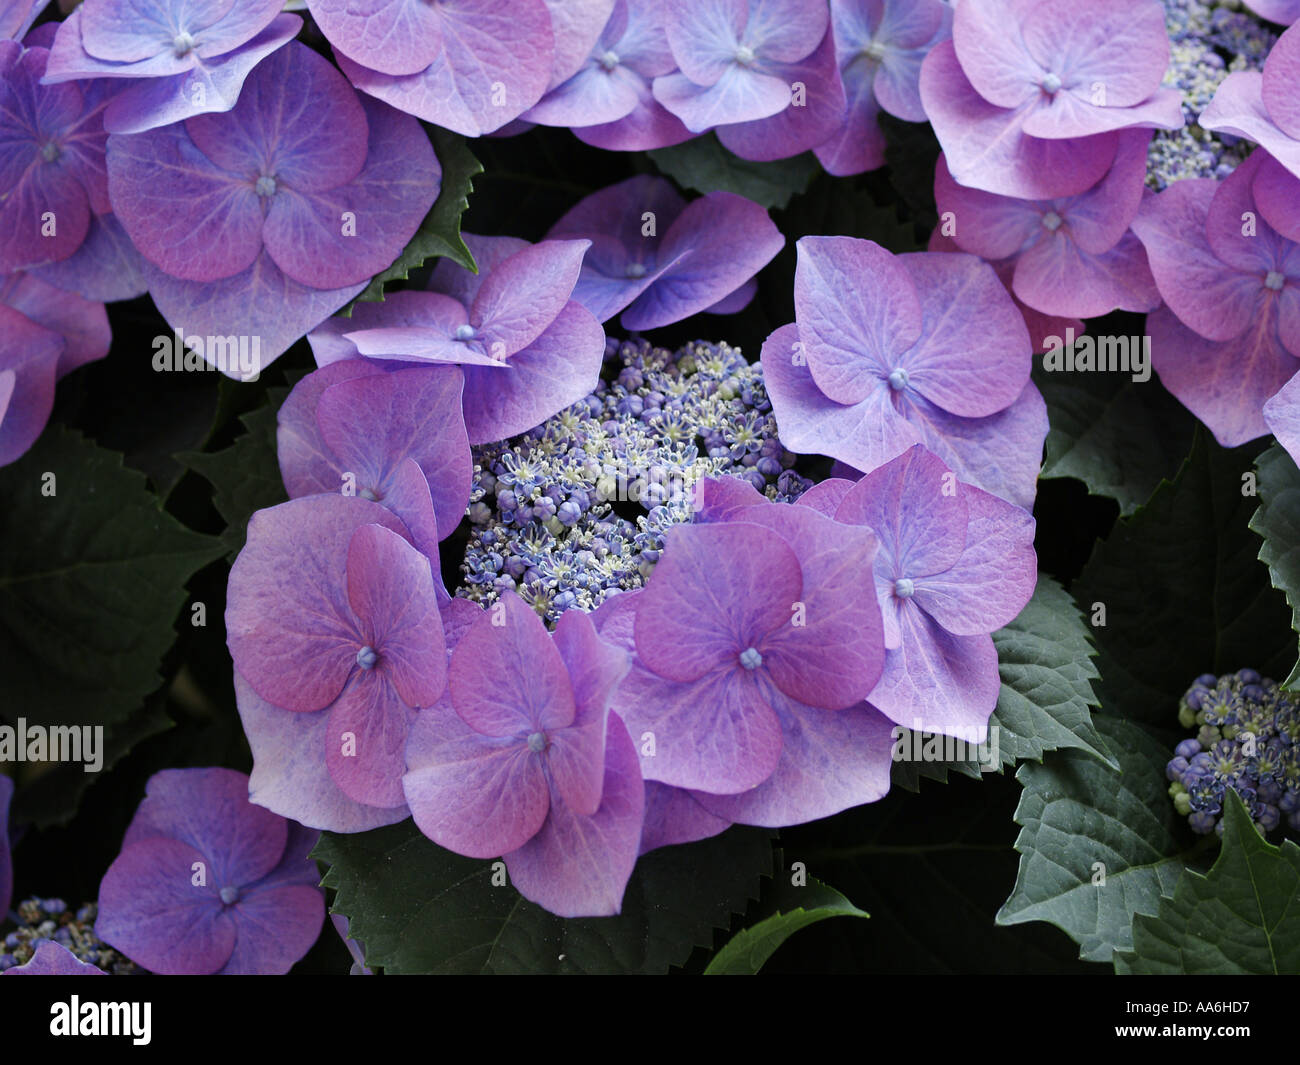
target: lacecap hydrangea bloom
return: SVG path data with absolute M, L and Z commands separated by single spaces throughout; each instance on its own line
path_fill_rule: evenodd
M 147 261 L 150 291 L 165 319 L 195 335 L 258 337 L 259 370 L 356 294 L 397 257 L 436 199 L 441 172 L 431 146 L 415 119 L 358 96 L 336 69 L 306 46 L 293 41 L 257 66 L 247 79 L 236 106 L 226 114 L 206 114 L 144 133 L 110 137 L 108 151 L 109 190 L 115 213 Z M 230 376 L 241 376 L 240 368 L 225 366 Z
M 85 0 L 58 26 L 44 80 L 46 84 L 91 79 L 125 79 L 104 113 L 104 127 L 111 133 L 140 133 L 204 113 L 228 111 L 235 105 L 249 72 L 271 53 L 287 44 L 303 25 L 297 15 L 282 14 L 282 0 L 128 0 Z
M 1047 423 L 1044 401 L 1029 379 L 1032 351 L 1024 320 L 991 267 L 974 256 L 924 253 L 896 256 L 872 241 L 841 237 L 805 237 L 799 241 L 795 285 L 796 323 L 776 330 L 764 343 L 761 359 L 783 445 L 794 451 L 828 455 L 866 473 L 922 442 L 963 478 L 1026 508 L 1032 506 Z
M 1144 203 L 1132 228 L 1145 247 L 1164 305 L 1147 317 L 1153 365 L 1163 384 L 1214 433 L 1219 442 L 1230 448 L 1267 433 L 1263 407 L 1300 369 L 1300 196 L 1300 181 L 1259 149 L 1222 184 L 1199 178 L 1178 182 Z
M 1117 130 L 1134 127 L 1177 129 L 1184 121 L 1177 91 L 1160 87 L 1171 57 L 1163 10 L 1158 0 L 962 0 L 955 8 L 952 38 L 935 46 L 922 63 L 920 95 L 955 179 L 961 184 L 998 194 L 1033 199 L 1075 195 L 1095 185 L 1110 167 L 1118 147 Z
M 96 966 L 80 960 L 64 946 L 54 941 L 46 940 L 37 947 L 31 959 L 23 964 L 4 969 L 2 975 L 36 975 L 69 976 L 109 975 L 104 971 Z
M 464 376 L 463 411 L 470 444 L 499 440 L 524 432 L 585 395 L 596 384 L 606 338 L 599 322 L 573 295 L 589 240 L 547 240 L 534 245 L 511 237 L 482 237 L 468 234 L 464 237 L 478 267 L 477 275 L 444 258 L 435 268 L 426 291 L 409 290 L 389 296 L 383 303 L 360 303 L 351 319 L 331 319 L 309 336 L 318 365 L 358 357 L 435 365 L 458 365 Z
M 124 837 L 122 850 L 101 881 L 96 930 L 102 939 L 153 972 L 163 974 L 277 975 L 286 973 L 316 942 L 326 911 L 315 863 L 308 857 L 319 835 L 248 801 L 248 777 L 226 768 L 165 770 L 154 775 Z
M 144 971 L 118 951 L 103 942 L 94 931 L 98 905 L 92 902 L 75 909 L 59 898 L 30 897 L 17 904 L 10 916 L 16 919 L 16 928 L 7 934 L 0 946 L 0 973 L 17 972 L 24 974 L 47 975 L 108 973 L 114 975 L 135 975 Z
M 480 858 L 503 856 L 512 882 L 522 895 L 564 918 L 617 914 L 639 850 L 644 797 L 636 750 L 623 722 L 610 712 L 612 693 L 628 671 L 628 655 L 598 636 L 590 618 L 579 610 L 563 613 L 552 637 L 534 611 L 511 592 L 485 610 L 457 601 L 472 619 L 457 635 L 450 661 L 448 688 L 441 701 L 419 713 L 408 743 L 405 794 L 416 824 L 427 837 L 458 853 Z

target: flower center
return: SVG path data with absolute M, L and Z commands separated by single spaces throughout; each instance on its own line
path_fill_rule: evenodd
M 885 45 L 881 42 L 873 39 L 868 46 L 863 50 L 863 54 L 872 60 L 877 62 L 883 59 L 887 50 Z
M 268 198 L 274 195 L 277 190 L 277 184 L 274 177 L 267 175 L 263 175 L 258 178 L 255 184 L 255 190 L 257 195 L 264 198 Z
M 739 654 L 739 660 L 742 666 L 747 670 L 753 671 L 762 665 L 763 658 L 760 652 L 754 647 L 749 647 Z
M 224 905 L 229 906 L 233 905 L 239 901 L 241 897 L 241 891 L 239 887 L 235 886 L 225 886 L 220 889 L 219 895 L 221 900 Z
M 536 753 L 540 753 L 547 747 L 547 738 L 544 732 L 539 731 L 529 735 L 527 741 L 530 751 Z
M 363 487 L 358 494 L 360 497 L 373 502 L 377 502 L 379 498 L 377 494 L 369 487 Z
M 1264 287 L 1272 291 L 1281 291 L 1284 287 L 1286 283 L 1286 276 L 1277 270 L 1270 270 L 1264 281 Z
M 1050 210 L 1042 217 L 1042 226 L 1053 233 L 1064 223 L 1062 217 L 1054 211 Z
M 476 334 L 475 328 L 467 323 L 458 326 L 454 335 L 455 339 L 459 341 L 467 341 L 473 339 Z
M 745 45 L 740 45 L 735 52 L 735 60 L 737 64 L 747 67 L 753 64 L 755 60 L 755 54 L 749 46 Z
M 618 55 L 611 50 L 607 50 L 598 60 L 599 65 L 606 71 L 611 71 L 620 64 L 620 59 Z
M 359 650 L 356 657 L 357 664 L 364 670 L 368 671 L 373 669 L 378 659 L 378 653 L 371 646 L 365 645 Z
M 62 153 L 61 147 L 56 141 L 52 140 L 45 143 L 41 148 L 41 155 L 46 162 L 54 162 L 58 160 Z
M 645 264 L 638 262 L 628 263 L 625 273 L 627 277 L 633 279 L 638 279 L 644 277 L 647 271 Z
M 188 54 L 194 49 L 196 42 L 194 38 L 187 32 L 181 32 L 174 39 L 172 45 L 174 56 L 178 58 L 182 58 Z
M 1040 84 L 1043 91 L 1049 95 L 1053 95 L 1059 91 L 1062 86 L 1061 78 L 1056 73 L 1048 73 L 1043 78 Z
M 902 368 L 896 368 L 888 375 L 888 382 L 892 390 L 896 391 L 900 391 L 908 386 L 910 379 L 908 372 Z
M 908 578 L 904 577 L 896 580 L 894 584 L 894 591 L 896 596 L 901 599 L 910 599 L 914 594 L 914 582 Z

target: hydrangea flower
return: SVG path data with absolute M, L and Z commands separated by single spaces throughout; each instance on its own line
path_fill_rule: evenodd
M 29 975 L 74 976 L 109 975 L 104 971 L 96 966 L 80 960 L 64 946 L 54 941 L 46 940 L 37 947 L 31 959 L 23 964 L 4 969 L 3 975 Z
M 442 701 L 418 714 L 408 746 L 405 794 L 420 831 L 440 845 L 474 858 L 504 857 L 511 881 L 523 896 L 564 917 L 616 915 L 640 847 L 644 797 L 636 750 L 621 720 L 609 713 L 611 695 L 629 667 L 626 653 L 599 638 L 589 616 L 575 610 L 562 615 L 552 638 L 534 612 L 512 593 L 486 610 L 461 634 L 451 655 L 448 687 Z
M 248 802 L 248 777 L 227 768 L 164 770 L 149 778 L 145 796 L 125 834 L 122 849 L 101 881 L 96 929 L 100 937 L 140 964 L 159 974 L 284 974 L 312 947 L 323 924 L 325 909 L 317 868 L 309 856 L 319 834 Z
M 81 87 L 69 85 L 47 86 L 41 82 L 50 53 L 47 49 L 0 40 L 0 274 L 35 265 L 67 259 L 85 242 L 93 217 L 111 211 L 104 160 L 106 136 L 101 120 L 111 93 L 103 84 Z
M 891 720 L 912 730 L 969 736 L 976 729 L 979 743 L 997 701 L 1000 684 L 997 655 L 991 633 L 1015 619 L 1032 596 L 1037 578 L 1033 515 L 957 478 L 939 458 L 920 446 L 916 446 L 850 486 L 840 485 L 835 521 L 872 528 L 880 542 L 873 569 L 877 597 L 884 619 L 885 661 L 883 675 L 868 696 L 870 703 Z
M 10 915 L 18 920 L 15 930 L 7 934 L 0 945 L 0 973 L 20 969 L 27 973 L 45 973 L 48 963 L 71 969 L 74 962 L 114 975 L 136 975 L 144 970 L 106 944 L 94 932 L 98 906 L 92 902 L 74 910 L 61 899 L 32 897 L 22 901 Z M 26 969 L 42 951 L 45 955 L 34 969 Z M 55 946 L 66 953 L 42 950 L 46 946 Z M 72 971 L 92 975 L 89 969 Z
M 1187 817 L 1191 829 L 1199 834 L 1222 833 L 1222 804 L 1229 787 L 1243 800 L 1262 835 L 1286 823 L 1292 831 L 1300 832 L 1300 711 L 1291 695 L 1253 669 L 1245 669 L 1218 677 L 1208 673 L 1198 677 L 1179 702 L 1179 722 L 1186 728 L 1199 727 L 1195 738 L 1181 740 L 1166 768 L 1170 795 L 1179 814 Z
M 462 377 L 457 367 L 406 367 L 390 372 L 369 360 L 351 359 L 324 366 L 299 381 L 279 409 L 277 440 L 280 469 L 290 498 L 325 492 L 340 492 L 385 504 L 405 522 L 422 551 L 431 532 L 435 542 L 451 534 L 464 515 L 470 494 L 472 462 L 461 410 Z M 434 509 L 435 528 L 427 529 L 425 497 Z
M 877 169 L 885 164 L 885 139 L 877 118 L 881 110 L 906 121 L 921 122 L 927 120 L 919 90 L 920 64 L 930 49 L 951 35 L 952 11 L 942 0 L 830 0 L 831 24 L 839 67 L 847 98 L 845 120 L 837 133 L 814 150 L 825 170 L 840 177 Z
M 604 331 L 590 312 L 572 297 L 589 241 L 547 240 L 535 245 L 510 237 L 481 237 L 470 234 L 464 236 L 479 269 L 477 275 L 444 258 L 434 269 L 427 291 L 398 293 L 381 303 L 359 305 L 352 319 L 333 319 L 308 337 L 319 365 L 357 356 L 429 364 L 460 364 L 465 380 L 462 408 L 471 445 L 500 440 L 524 431 L 584 396 L 595 385 L 604 348 Z
M 349 0 L 308 0 L 309 9 L 334 47 L 339 66 L 356 88 L 414 116 L 472 138 L 502 128 L 536 104 L 548 87 L 555 63 L 556 39 L 549 10 L 543 0 L 443 0 L 434 6 L 421 0 L 367 0 L 359 5 Z
M 549 230 L 548 239 L 585 239 L 591 241 L 573 297 L 603 322 L 622 311 L 621 326 L 630 331 L 652 330 L 719 306 L 726 312 L 741 309 L 754 293 L 753 276 L 777 254 L 786 242 L 764 209 L 746 198 L 718 190 L 687 204 L 668 180 L 643 174 L 599 191 L 576 204 Z
M 1177 92 L 1160 86 L 1171 57 L 1163 10 L 1157 0 L 1095 0 L 1084 7 L 1068 0 L 963 0 L 955 9 L 952 40 L 934 46 L 922 64 L 920 94 L 954 177 L 961 184 L 1002 195 L 1033 199 L 1075 195 L 1095 185 L 1110 167 L 1119 143 L 1113 131 L 1130 127 L 1178 129 L 1184 122 Z
M 1263 151 L 1257 151 L 1222 184 L 1202 179 L 1180 181 L 1144 203 L 1132 228 L 1146 248 L 1155 281 L 1166 304 L 1147 317 L 1153 365 L 1163 384 L 1212 431 L 1219 442 L 1230 448 L 1268 432 L 1262 409 L 1300 367 L 1300 252 L 1300 182 Z
M 303 25 L 298 15 L 282 14 L 282 0 L 145 0 L 84 0 L 60 25 L 52 46 L 44 83 L 48 84 L 87 79 L 130 79 L 115 95 L 104 114 L 104 128 L 115 134 L 142 132 L 205 113 L 230 111 L 235 105 L 247 76 L 260 61 L 289 42 Z
M 1024 200 L 961 187 L 952 177 L 942 154 L 936 167 L 935 194 L 940 215 L 959 249 L 995 262 L 1007 260 L 1013 264 L 1012 292 L 1019 300 L 1046 315 L 1075 318 L 1098 317 L 1116 309 L 1148 313 L 1161 303 L 1142 244 L 1128 229 L 1141 204 L 1145 188 L 1149 131 L 1133 130 L 1120 132 L 1121 143 L 1112 168 L 1096 186 L 1076 196 L 1045 200 Z
M 630 673 L 615 695 L 614 708 L 643 746 L 642 773 L 646 779 L 714 794 L 751 793 L 776 773 L 779 779 L 728 820 L 798 817 L 794 805 L 812 800 L 805 794 L 788 794 L 780 780 L 808 771 L 807 760 L 826 757 L 822 745 L 852 742 L 853 728 L 820 715 L 826 729 L 810 727 L 800 714 L 811 708 L 845 714 L 867 694 L 879 675 L 883 653 L 878 606 L 859 592 L 853 574 L 874 556 L 875 536 L 867 529 L 849 530 L 804 509 L 776 503 L 733 522 L 675 526 L 667 532 L 664 552 L 644 590 L 615 597 L 597 612 L 600 632 L 635 653 Z M 826 792 L 836 791 L 845 783 L 837 771 L 823 781 Z M 783 760 L 786 732 L 792 737 L 791 758 Z
M 256 513 L 249 522 L 248 541 L 231 569 L 226 614 L 228 641 L 237 674 L 236 693 L 254 757 L 253 794 L 261 805 L 314 826 L 349 832 L 402 818 L 402 754 L 414 710 L 435 702 L 447 679 L 443 633 L 433 574 L 438 564 L 410 545 L 405 527 L 386 508 L 362 499 L 323 494 L 303 497 Z
M 666 33 L 677 71 L 657 77 L 652 85 L 655 99 L 696 134 L 716 127 L 722 144 L 741 158 L 762 161 L 792 156 L 821 144 L 834 134 L 844 117 L 846 102 L 837 64 L 827 8 L 819 3 L 810 7 L 804 0 L 663 0 Z
M 359 291 L 372 275 L 389 266 L 416 230 L 437 196 L 441 169 L 417 121 L 359 96 L 327 61 L 296 41 L 259 64 L 248 78 L 235 109 L 226 114 L 204 115 L 138 135 L 110 137 L 108 152 L 109 187 L 114 209 L 133 242 L 149 262 L 150 290 L 164 318 L 191 334 L 259 336 L 262 367 Z
M 895 256 L 874 242 L 843 237 L 805 237 L 799 241 L 795 285 L 796 323 L 776 330 L 764 345 L 761 358 L 783 445 L 795 451 L 827 454 L 861 471 L 874 470 L 917 443 L 924 443 L 967 480 L 1027 508 L 1032 505 L 1047 423 L 1044 401 L 1029 380 L 1032 351 L 1024 321 L 993 270 L 974 256 L 923 253 Z
M 1300 178 L 1300 104 L 1297 100 L 1297 87 L 1300 83 L 1300 27 L 1293 26 L 1280 37 L 1270 53 L 1262 71 L 1242 71 L 1229 75 L 1221 85 L 1210 106 L 1200 117 L 1200 124 L 1207 129 L 1243 137 L 1260 145 L 1295 175 Z
M 56 382 L 76 368 L 107 355 L 112 340 L 104 306 L 54 288 L 28 273 L 18 272 L 0 278 L 0 333 L 5 339 L 0 351 L 0 467 L 16 460 L 30 448 L 46 425 L 53 406 Z
M 50 0 L 0 0 L 0 41 L 8 40 L 21 41 L 34 22 L 48 4 Z

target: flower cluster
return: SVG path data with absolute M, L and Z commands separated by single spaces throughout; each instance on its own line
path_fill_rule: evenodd
M 1283 824 L 1300 834 L 1300 704 L 1271 680 L 1248 668 L 1218 677 L 1208 673 L 1198 677 L 1180 700 L 1178 718 L 1183 728 L 1199 727 L 1194 738 L 1180 741 L 1166 770 L 1175 807 L 1197 834 L 1222 833 L 1222 803 L 1229 787 L 1242 798 L 1261 833 L 1267 834 Z
M 610 595 L 640 587 L 658 559 L 668 527 L 691 520 L 700 479 L 728 474 L 740 477 L 775 501 L 794 501 L 811 483 L 792 469 L 794 457 L 780 446 L 760 367 L 747 363 L 737 348 L 696 342 L 673 353 L 645 342 L 607 341 L 605 378 L 591 395 L 515 440 L 475 449 L 475 475 L 469 515 L 474 524 L 463 565 L 466 580 L 457 594 L 481 603 L 492 603 L 503 590 L 515 591 L 550 623 L 566 609 L 594 610 Z M 628 506 L 645 511 L 633 520 L 625 516 Z
M 19 926 L 7 935 L 0 946 L 0 972 L 22 970 L 30 973 L 37 971 L 34 961 L 45 946 L 54 945 L 63 949 L 51 953 L 52 960 L 60 960 L 68 973 L 106 972 L 116 975 L 134 975 L 144 971 L 130 959 L 101 940 L 95 932 L 97 905 L 91 902 L 73 911 L 62 899 L 30 898 L 19 904 L 16 910 Z

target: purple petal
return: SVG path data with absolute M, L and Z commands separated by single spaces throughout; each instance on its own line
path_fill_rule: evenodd
M 29 273 L 11 274 L 0 285 L 0 302 L 18 311 L 32 322 L 62 336 L 65 344 L 57 362 L 57 377 L 61 378 L 80 366 L 108 355 L 111 339 L 108 319 L 103 305 L 60 290 Z M 19 334 L 8 334 L 14 337 L 16 347 L 24 347 Z
M 316 886 L 287 885 L 250 892 L 227 911 L 233 916 L 238 932 L 235 948 L 218 975 L 285 975 L 310 950 L 319 937 L 325 914 L 324 896 Z
M 33 23 L 47 5 L 50 0 L 5 0 L 0 11 L 0 40 L 22 40 Z
M 1300 455 L 1300 375 L 1294 375 L 1264 406 L 1263 413 L 1268 428 L 1294 460 Z M 0 900 L 4 896 L 0 890 Z
M 1293 27 L 1279 37 L 1269 54 L 1262 73 L 1261 96 L 1269 115 L 1274 123 L 1289 137 L 1300 138 L 1300 103 L 1296 98 L 1296 87 L 1300 82 L 1300 32 Z
M 30 270 L 31 275 L 60 289 L 76 293 L 89 300 L 104 302 L 132 299 L 145 293 L 147 289 L 142 257 L 113 213 L 92 217 L 86 239 L 80 248 L 69 258 Z
M 1043 237 L 1043 204 L 1015 197 L 1002 196 L 961 185 L 951 176 L 945 157 L 941 154 L 937 163 L 934 189 L 938 209 L 942 215 L 952 215 L 954 241 L 961 250 L 992 260 L 1000 260 L 1020 253 L 1032 241 Z
M 388 672 L 382 669 L 367 672 L 357 668 L 340 696 L 332 703 L 324 732 L 325 762 L 332 780 L 347 797 L 358 803 L 381 808 L 402 807 L 405 801 L 401 782 L 405 769 L 405 750 L 414 710 L 398 693 Z
M 28 450 L 43 430 L 52 410 L 58 362 L 65 344 L 57 334 L 34 323 L 12 308 L 0 304 L 0 327 L 5 338 L 4 348 L 0 350 L 0 373 L 5 375 L 4 390 L 7 394 L 0 422 L 0 465 L 11 463 Z
M 842 477 L 832 477 L 814 485 L 797 499 L 797 505 L 808 507 L 827 517 L 834 517 L 845 496 L 856 482 Z
M 628 22 L 626 4 L 617 4 L 615 0 L 545 0 L 550 17 L 555 41 L 555 55 L 549 89 L 553 89 L 576 74 L 600 40 L 617 40 L 623 33 Z
M 579 277 L 583 257 L 590 244 L 587 240 L 547 240 L 519 251 L 491 271 L 484 280 L 470 309 L 470 324 L 480 331 L 484 343 L 495 358 L 498 354 L 497 343 L 502 344 L 499 355 L 505 359 L 535 342 L 558 316 L 569 301 Z
M 885 165 L 886 139 L 877 119 L 882 108 L 875 96 L 873 82 L 875 75 L 874 68 L 870 71 L 859 70 L 859 64 L 844 70 L 847 107 L 844 121 L 834 135 L 814 149 L 817 157 L 827 171 L 836 176 L 847 176 L 877 169 Z
M 676 73 L 656 78 L 653 85 L 654 98 L 684 123 L 690 131 L 700 133 L 719 126 L 762 119 L 778 114 L 790 105 L 792 97 L 790 84 L 778 77 L 733 64 L 727 67 L 718 81 L 708 86 L 699 85 L 683 74 Z
M 322 438 L 317 413 L 322 394 L 334 385 L 356 378 L 385 373 L 379 365 L 364 359 L 349 358 L 342 361 L 328 364 L 302 378 L 282 403 L 277 416 L 277 449 L 281 474 L 290 498 L 326 492 L 339 492 L 343 486 L 342 469 L 337 455 Z
M 1263 76 L 1256 70 L 1230 73 L 1220 85 L 1211 103 L 1197 120 L 1204 129 L 1246 138 L 1261 145 L 1293 173 L 1300 175 L 1300 140 L 1287 135 L 1275 124 L 1266 107 L 1263 98 Z
M 1012 0 L 1008 3 L 997 0 L 974 0 L 970 5 L 962 5 L 954 14 L 953 43 L 961 68 L 975 89 L 989 103 L 1005 108 L 1016 108 L 1038 93 L 1037 86 L 1047 71 L 1030 51 L 1021 27 L 1035 6 L 1035 0 Z
M 736 52 L 742 42 L 750 6 L 746 0 L 712 0 L 706 3 L 693 3 L 688 0 L 664 0 L 661 7 L 668 43 L 676 63 L 686 77 L 698 85 L 707 86 L 714 84 L 736 63 Z
M 88 976 L 93 975 L 109 975 L 95 966 L 80 960 L 74 954 L 61 944 L 52 940 L 42 940 L 28 963 L 5 970 L 4 975 Z
M 1099 317 L 1117 309 L 1142 313 L 1151 311 L 1161 303 L 1161 296 L 1152 275 L 1144 245 L 1131 233 L 1127 233 L 1113 249 L 1102 254 L 1089 254 L 1081 250 L 1067 235 L 1057 234 L 1040 242 L 1019 258 L 1015 268 L 1014 293 L 1025 304 L 1043 313 L 1060 316 Z
M 592 63 L 550 92 L 526 114 L 528 120 L 550 126 L 589 126 L 620 121 L 634 111 L 639 103 L 644 80 L 621 64 L 609 69 L 598 63 Z
M 1264 18 L 1282 25 L 1289 25 L 1300 18 L 1300 0 L 1249 0 L 1249 7 Z
M 703 477 L 696 485 L 693 520 L 698 523 L 707 523 L 731 520 L 738 516 L 737 512 L 751 506 L 764 504 L 768 502 L 765 496 L 757 491 L 749 481 L 737 476 Z
M 574 135 L 583 142 L 609 151 L 643 151 L 676 145 L 691 139 L 693 135 L 680 120 L 655 100 L 650 84 L 638 87 L 638 106 L 631 114 L 613 123 L 572 128 Z
M 1251 194 L 1260 213 L 1270 226 L 1288 241 L 1300 243 L 1300 180 L 1272 157 L 1265 157 L 1259 166 L 1251 190 Z
M 335 48 L 362 66 L 390 75 L 406 75 L 420 72 L 435 60 L 442 47 L 441 20 L 438 8 L 421 0 L 310 0 L 308 6 L 321 31 Z
M 1244 273 L 1265 276 L 1284 262 L 1290 250 L 1289 242 L 1283 241 L 1268 224 L 1258 225 L 1248 230 L 1245 224 L 1249 216 L 1258 213 L 1267 215 L 1257 204 L 1253 193 L 1259 175 L 1267 162 L 1287 176 L 1285 170 L 1264 152 L 1256 151 L 1219 185 L 1209 205 L 1205 228 L 1209 245 L 1215 256 L 1230 269 Z M 1300 184 L 1296 184 L 1289 192 L 1293 192 Z
M 715 836 L 729 828 L 732 822 L 708 812 L 691 792 L 652 781 L 644 781 L 644 818 L 639 852 L 644 854 L 661 847 L 693 842 Z

